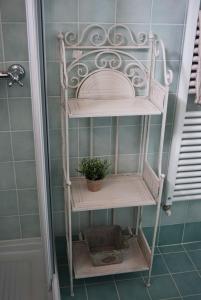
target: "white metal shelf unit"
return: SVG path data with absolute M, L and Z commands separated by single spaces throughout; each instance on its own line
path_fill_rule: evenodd
M 67 247 L 71 288 L 71 292 L 73 296 L 73 265 L 75 278 L 88 277 L 143 270 L 149 270 L 148 286 L 150 284 L 150 280 L 158 223 L 164 176 L 161 172 L 161 166 L 169 86 L 172 80 L 172 72 L 166 69 L 165 49 L 162 41 L 152 34 L 141 33 L 136 36 L 127 26 L 118 24 L 113 26 L 106 30 L 103 26 L 97 24 L 86 27 L 78 41 L 73 33 L 60 33 L 58 37 L 60 45 L 61 110 L 62 130 L 62 148 L 65 196 L 65 216 Z M 124 263 L 117 265 L 112 265 L 102 268 L 92 266 L 83 241 L 72 242 L 71 213 L 75 211 L 89 211 L 99 209 L 111 208 L 113 213 L 113 224 L 115 220 L 115 207 L 137 207 L 137 217 L 135 221 L 135 235 L 132 239 L 128 252 L 124 252 Z M 93 156 L 93 117 L 103 117 L 111 116 L 116 118 L 115 152 L 115 167 L 114 174 L 106 180 L 104 187 L 100 192 L 94 193 L 88 192 L 82 178 L 70 178 L 69 163 L 69 118 L 91 117 L 90 126 L 90 155 Z M 118 175 L 119 137 L 119 116 L 142 115 L 142 121 L 139 167 L 137 174 Z M 150 115 L 162 115 L 157 175 L 149 164 L 147 158 L 150 122 Z M 142 209 L 143 205 L 156 205 L 156 217 L 151 251 L 145 238 L 141 227 Z M 164 73 L 163 83 L 159 83 L 155 78 L 155 61 L 160 49 L 162 50 Z M 146 51 L 148 66 L 139 61 L 134 54 L 141 50 Z M 66 54 L 69 50 L 72 54 L 74 59 L 70 64 L 66 65 Z M 144 96 L 137 96 L 137 89 L 143 89 Z M 67 96 L 73 89 L 74 99 Z

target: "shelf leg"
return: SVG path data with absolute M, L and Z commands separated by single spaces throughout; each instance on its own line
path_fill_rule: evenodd
M 135 235 L 137 236 L 139 231 L 139 227 L 141 226 L 142 210 L 142 207 L 137 207 L 137 217 L 136 222 Z M 135 214 L 136 212 L 134 207 L 134 211 L 133 214 L 135 218 Z
M 154 253 L 156 241 L 157 235 L 158 225 L 159 221 L 160 209 L 160 205 L 161 201 L 158 201 L 157 205 L 156 218 L 154 228 L 153 238 L 152 242 L 151 255 L 150 266 L 149 270 L 148 279 L 146 285 L 148 287 L 150 287 L 151 283 L 150 284 L 151 278 L 151 276 L 153 264 Z
M 68 218 L 67 222 L 68 224 L 68 232 L 67 230 L 68 236 L 68 258 L 69 268 L 70 286 L 70 292 L 71 296 L 74 296 L 73 283 L 73 265 L 72 248 L 72 230 L 71 213 L 71 198 L 70 200 L 71 194 L 70 189 L 70 185 L 68 185 L 67 194 L 67 198 L 68 208 L 67 206 Z

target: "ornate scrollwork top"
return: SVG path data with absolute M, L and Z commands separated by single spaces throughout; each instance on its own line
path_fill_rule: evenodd
M 66 32 L 64 35 L 65 46 L 71 48 L 80 47 L 80 48 L 88 46 L 89 47 L 102 47 L 106 46 L 115 47 L 122 47 L 126 46 L 135 47 L 139 47 L 148 46 L 148 37 L 147 33 L 140 32 L 136 35 L 131 29 L 126 26 L 122 24 L 116 24 L 107 29 L 101 25 L 97 24 L 93 24 L 86 27 L 83 31 L 79 39 L 75 33 L 71 32 Z
M 146 67 L 131 54 L 125 52 L 117 49 L 115 50 L 99 49 L 101 50 L 94 50 L 89 52 L 74 60 L 67 68 L 68 78 L 69 78 L 68 83 L 68 87 L 73 88 L 78 88 L 82 81 L 95 71 L 99 69 L 109 69 L 118 70 L 124 73 L 132 83 L 133 87 L 140 88 L 145 87 L 147 82 L 147 76 L 148 76 Z M 88 56 L 93 55 L 93 60 L 91 60 L 89 65 Z M 123 59 L 127 56 L 127 60 Z

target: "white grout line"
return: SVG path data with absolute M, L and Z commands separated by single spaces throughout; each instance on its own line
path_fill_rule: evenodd
M 85 280 L 84 281 L 84 287 L 85 291 L 86 299 L 87 300 L 89 299 L 88 294 L 87 288 Z
M 19 226 L 20 234 L 20 238 L 22 238 L 22 227 L 20 219 L 20 212 L 19 201 L 19 197 L 17 189 L 17 180 L 15 166 L 14 157 L 14 153 L 12 135 L 10 131 L 11 154 L 12 156 L 12 166 L 14 177 L 14 182 L 16 194 L 16 198 L 18 215 Z M 1 35 L 2 53 L 4 64 L 3 62 L 5 68 L 5 57 L 4 38 L 3 34 L 2 23 L 0 25 Z M 6 84 L 6 97 L 8 113 L 9 128 L 11 129 L 11 117 L 9 105 L 8 96 L 8 87 Z M 1 11 L 0 14 L 1 16 Z
M 163 256 L 164 255 L 161 255 L 163 262 L 166 267 L 173 282 L 178 292 L 180 297 L 182 298 L 182 296 L 178 287 L 175 280 L 172 275 L 173 274 L 175 273 L 171 273 L 171 272 Z M 183 271 L 182 273 L 184 273 Z
M 149 31 L 152 32 L 152 28 L 153 14 L 153 8 L 154 0 L 152 0 L 151 5 L 150 19 L 150 22 Z
M 191 262 L 195 270 L 193 271 L 197 271 L 196 272 L 201 279 L 201 273 L 200 272 L 201 270 L 198 269 L 196 265 L 193 261 L 191 257 L 186 249 L 184 249 L 184 251 L 187 256 Z
M 118 300 L 121 300 L 120 297 L 119 293 L 115 279 L 113 279 L 113 280 L 115 287 L 117 295 Z

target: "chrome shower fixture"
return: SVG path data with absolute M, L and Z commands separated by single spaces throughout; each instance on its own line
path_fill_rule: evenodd
M 22 88 L 23 84 L 22 80 L 23 80 L 25 76 L 25 71 L 23 67 L 19 64 L 14 64 L 10 66 L 9 67 L 7 71 L 7 72 L 0 71 L 0 79 L 8 79 L 8 86 L 11 87 L 16 84 L 19 84 Z

